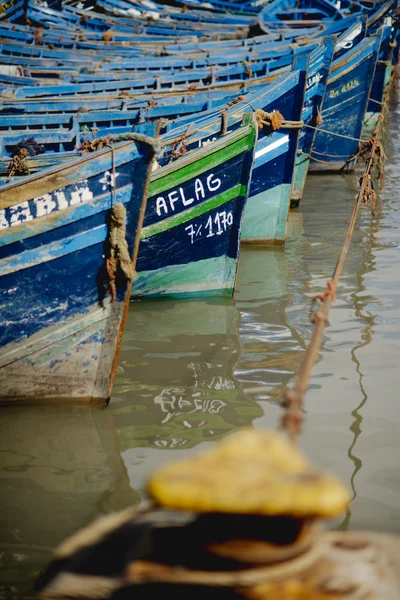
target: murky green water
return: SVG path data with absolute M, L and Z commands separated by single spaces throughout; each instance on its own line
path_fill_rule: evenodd
M 235 300 L 137 302 L 131 307 L 110 408 L 101 411 L 78 407 L 16 407 L 0 409 L 0 598 L 12 598 L 16 590 L 27 592 L 39 569 L 49 560 L 53 548 L 69 535 L 101 514 L 137 503 L 143 498 L 147 475 L 159 463 L 194 453 L 241 426 L 276 427 L 281 413 L 278 403 L 284 388 L 292 382 L 311 331 L 308 315 L 311 298 L 323 288 L 336 262 L 354 202 L 356 188 L 353 177 L 310 176 L 300 210 L 291 212 L 286 249 L 242 250 Z M 386 185 L 374 219 L 366 209 L 360 215 L 324 342 L 306 401 L 306 421 L 301 443 L 316 464 L 334 471 L 353 489 L 354 499 L 350 513 L 334 526 L 400 531 L 400 470 L 398 463 L 400 442 L 399 377 L 400 343 L 400 170 L 396 156 L 400 149 L 400 108 L 392 114 L 391 136 L 387 144 Z

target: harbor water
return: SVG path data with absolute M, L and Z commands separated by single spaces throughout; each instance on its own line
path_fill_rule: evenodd
M 23 406 L 2 408 L 0 424 L 0 599 L 27 595 L 39 570 L 48 563 L 54 548 L 65 538 L 100 515 L 135 504 L 146 498 L 146 478 L 157 464 L 198 452 L 241 426 L 276 428 L 282 413 L 279 404 L 284 388 L 293 383 L 312 329 L 309 318 L 311 299 L 323 290 L 339 255 L 357 192 L 357 179 L 352 175 L 309 175 L 301 206 L 290 213 L 286 248 L 242 248 L 235 297 L 231 299 L 141 301 L 131 304 L 111 404 L 105 409 L 76 406 Z M 349 487 L 354 498 L 349 512 L 331 526 L 344 529 L 368 529 L 400 533 L 400 471 L 398 465 L 400 414 L 398 406 L 400 339 L 400 289 L 399 264 L 400 232 L 400 172 L 398 158 L 400 150 L 400 107 L 393 107 L 386 142 L 385 186 L 373 217 L 367 207 L 361 210 L 329 323 L 306 397 L 304 430 L 300 442 L 314 464 L 335 472 Z

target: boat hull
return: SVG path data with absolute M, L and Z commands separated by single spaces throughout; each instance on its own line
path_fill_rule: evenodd
M 366 109 L 380 44 L 380 35 L 360 43 L 355 50 L 346 54 L 335 62 L 332 67 L 323 104 L 322 113 L 323 122 L 318 128 L 315 135 L 312 152 L 313 159 L 310 165 L 309 171 L 329 171 L 336 172 L 354 168 L 354 158 L 358 151 Z
M 310 160 L 315 134 L 315 127 L 318 123 L 318 119 L 326 88 L 329 71 L 335 47 L 333 38 L 327 38 L 323 47 L 323 52 L 319 52 L 314 61 L 310 61 L 303 106 L 302 117 L 304 125 L 299 133 L 298 147 L 294 171 L 290 197 L 292 207 L 298 206 L 302 197 L 309 166 Z
M 137 276 L 132 287 L 132 298 L 143 297 L 175 297 L 201 295 L 231 296 L 234 288 L 239 250 L 239 241 L 242 215 L 248 193 L 256 136 L 256 128 L 252 120 L 250 125 L 243 127 L 208 146 L 189 153 L 187 158 L 183 158 L 159 169 L 151 182 L 146 214 L 142 231 L 137 266 Z
M 0 309 L 3 317 L 0 327 L 0 400 L 7 401 L 106 400 L 110 395 L 117 354 L 122 334 L 130 286 L 119 270 L 115 282 L 115 298 L 110 297 L 105 259 L 110 238 L 110 210 L 115 200 L 126 207 L 126 239 L 130 256 L 133 251 L 152 153 L 151 147 L 146 144 L 125 143 L 116 148 L 113 154 L 107 149 L 0 190 Z M 114 195 L 112 172 L 114 165 L 116 186 Z

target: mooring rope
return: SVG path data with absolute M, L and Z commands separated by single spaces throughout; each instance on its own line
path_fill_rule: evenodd
M 344 242 L 331 279 L 327 283 L 327 289 L 313 299 L 311 307 L 311 320 L 314 324 L 311 339 L 307 347 L 293 388 L 285 391 L 282 405 L 285 410 L 280 421 L 279 427 L 287 431 L 292 441 L 296 442 L 301 430 L 303 419 L 303 398 L 307 389 L 312 369 L 316 361 L 321 344 L 324 330 L 328 323 L 327 319 L 330 306 L 336 298 L 336 288 L 341 275 L 355 225 L 358 212 L 360 205 L 370 204 L 372 216 L 375 214 L 375 205 L 376 195 L 372 186 L 371 174 L 374 167 L 378 170 L 381 187 L 383 186 L 383 163 L 385 157 L 380 139 L 383 120 L 383 115 L 381 114 L 371 139 L 363 151 L 364 157 L 368 150 L 364 172 L 360 178 L 360 189 L 356 199 Z M 315 311 L 316 304 L 320 305 Z
M 304 127 L 306 127 L 315 130 L 320 133 L 323 133 L 328 134 L 332 136 L 346 139 L 350 139 L 350 140 L 359 142 L 360 143 L 364 141 L 360 138 L 357 138 L 350 136 L 333 132 L 311 125 L 304 123 Z
M 259 130 L 264 126 L 271 128 L 274 131 L 284 128 L 289 129 L 299 129 L 304 126 L 304 122 L 301 120 L 296 121 L 292 120 L 286 120 L 282 114 L 277 110 L 270 113 L 266 112 L 261 109 L 255 109 L 255 115 Z

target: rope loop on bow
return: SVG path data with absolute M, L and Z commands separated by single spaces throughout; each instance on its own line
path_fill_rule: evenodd
M 112 143 L 127 141 L 148 144 L 152 158 L 161 150 L 160 141 L 143 134 L 133 132 L 105 137 L 83 142 L 81 150 L 84 155 L 108 146 L 111 152 L 112 170 L 110 177 L 110 184 L 112 192 L 112 206 L 108 215 L 108 231 L 105 246 L 105 268 L 107 276 L 107 287 L 112 301 L 116 300 L 117 294 L 117 279 L 124 280 L 127 287 L 135 276 L 135 268 L 130 256 L 126 234 L 126 208 L 121 202 L 117 202 L 115 149 Z
M 276 110 L 271 113 L 266 112 L 261 109 L 256 109 L 255 111 L 256 121 L 259 129 L 262 129 L 264 127 L 273 131 L 284 128 L 289 129 L 299 129 L 304 125 L 303 121 L 292 121 L 286 120 L 280 111 Z

